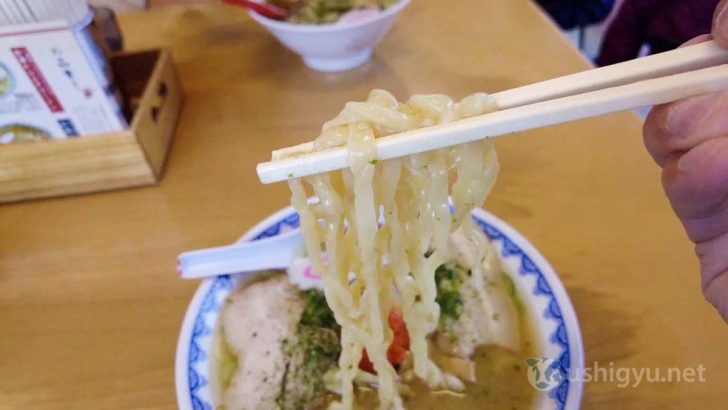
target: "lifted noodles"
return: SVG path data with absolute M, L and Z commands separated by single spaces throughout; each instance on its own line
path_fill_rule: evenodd
M 490 141 L 486 140 L 391 160 L 378 161 L 375 138 L 412 129 L 444 123 L 497 110 L 494 100 L 485 93 L 472 94 L 456 104 L 446 95 L 414 95 L 405 103 L 400 103 L 387 91 L 373 90 L 365 102 L 349 102 L 339 115 L 324 125 L 322 134 L 314 141 L 315 150 L 347 145 L 349 169 L 289 181 L 293 205 L 299 213 L 306 247 L 314 269 L 322 275 L 327 301 L 341 327 L 342 352 L 339 359 L 340 401 L 335 408 L 352 409 L 354 400 L 354 380 L 360 372 L 359 364 L 364 347 L 376 371 L 380 408 L 404 408 L 398 390 L 398 374 L 387 358 L 387 350 L 393 337 L 387 318 L 391 308 L 400 309 L 408 330 L 415 374 L 431 388 L 448 388 L 457 381 L 442 372 L 429 356 L 427 336 L 436 330 L 440 315 L 435 278 L 436 268 L 454 258 L 449 235 L 460 228 L 466 237 L 478 245 L 477 260 L 482 260 L 490 248 L 470 217 L 470 211 L 484 202 L 495 181 L 498 171 L 497 157 Z M 308 204 L 304 181 L 308 183 L 319 200 L 317 204 Z M 448 195 L 452 197 L 454 213 L 450 211 Z M 483 269 L 482 263 L 475 263 L 472 269 Z M 325 249 L 327 259 L 321 259 Z

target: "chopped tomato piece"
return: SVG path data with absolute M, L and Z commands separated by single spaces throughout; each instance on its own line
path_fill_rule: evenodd
M 376 374 L 376 372 L 373 367 L 373 364 L 369 358 L 366 349 L 364 349 L 363 352 L 359 365 L 359 368 L 364 371 L 369 373 Z
M 394 310 L 390 310 L 388 316 L 388 323 L 390 328 L 393 332 L 393 339 L 387 351 L 387 357 L 390 363 L 397 369 L 405 360 L 407 351 L 409 350 L 410 344 L 409 335 L 404 321 L 400 313 Z M 364 349 L 359 365 L 360 369 L 373 374 L 376 374 L 372 363 L 368 356 L 366 349 Z

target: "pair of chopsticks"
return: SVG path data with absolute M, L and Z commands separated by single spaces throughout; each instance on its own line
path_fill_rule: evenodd
M 728 51 L 712 41 L 610 66 L 594 69 L 492 94 L 500 110 L 495 112 L 443 124 L 390 135 L 376 139 L 378 159 L 390 159 L 517 132 L 601 115 L 669 102 L 680 99 L 728 89 Z M 273 161 L 258 164 L 257 170 L 261 183 L 270 183 L 327 172 L 348 167 L 346 147 L 338 147 L 312 153 L 312 142 L 272 152 Z

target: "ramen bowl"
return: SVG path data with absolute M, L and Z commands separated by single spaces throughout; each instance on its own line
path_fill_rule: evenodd
M 545 259 L 523 236 L 497 217 L 481 209 L 474 209 L 472 216 L 477 224 L 491 240 L 501 259 L 502 267 L 512 278 L 520 301 L 528 312 L 537 353 L 523 369 L 523 375 L 538 392 L 533 408 L 541 410 L 552 409 L 574 409 L 579 407 L 582 394 L 582 380 L 571 375 L 583 374 L 584 357 L 581 333 L 574 309 L 561 281 Z M 225 275 L 203 281 L 192 298 L 183 321 L 176 353 L 176 390 L 179 409 L 215 409 L 220 404 L 221 384 L 213 350 L 219 314 L 226 298 L 245 280 L 242 275 Z M 267 218 L 244 234 L 240 241 L 252 241 L 275 236 L 299 227 L 298 215 L 290 206 Z
M 305 65 L 317 71 L 331 72 L 342 71 L 353 68 L 364 63 L 370 59 L 373 49 L 388 32 L 396 18 L 407 5 L 410 0 L 401 0 L 373 16 L 359 20 L 344 23 L 324 24 L 319 25 L 309 24 L 299 24 L 279 21 L 267 18 L 250 10 L 249 15 L 257 22 L 263 26 L 286 47 L 301 56 Z

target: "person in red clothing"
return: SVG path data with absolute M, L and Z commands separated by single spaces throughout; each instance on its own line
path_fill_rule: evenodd
M 644 141 L 648 150 L 662 170 L 662 180 L 665 191 L 675 212 L 680 219 L 689 237 L 696 245 L 696 252 L 700 260 L 703 292 L 707 300 L 713 304 L 728 323 L 728 90 L 654 107 L 646 119 L 643 130 Z M 722 0 L 715 11 L 711 35 L 704 35 L 693 39 L 690 43 L 706 41 L 712 37 L 720 46 L 728 49 L 728 0 Z M 694 0 L 695 4 L 703 2 Z
M 605 35 L 599 55 L 596 60 L 597 65 L 602 66 L 618 63 L 636 58 L 641 48 L 644 44 L 648 45 L 652 54 L 675 49 L 681 44 L 699 35 L 710 32 L 713 12 L 720 0 L 624 0 L 615 17 Z

